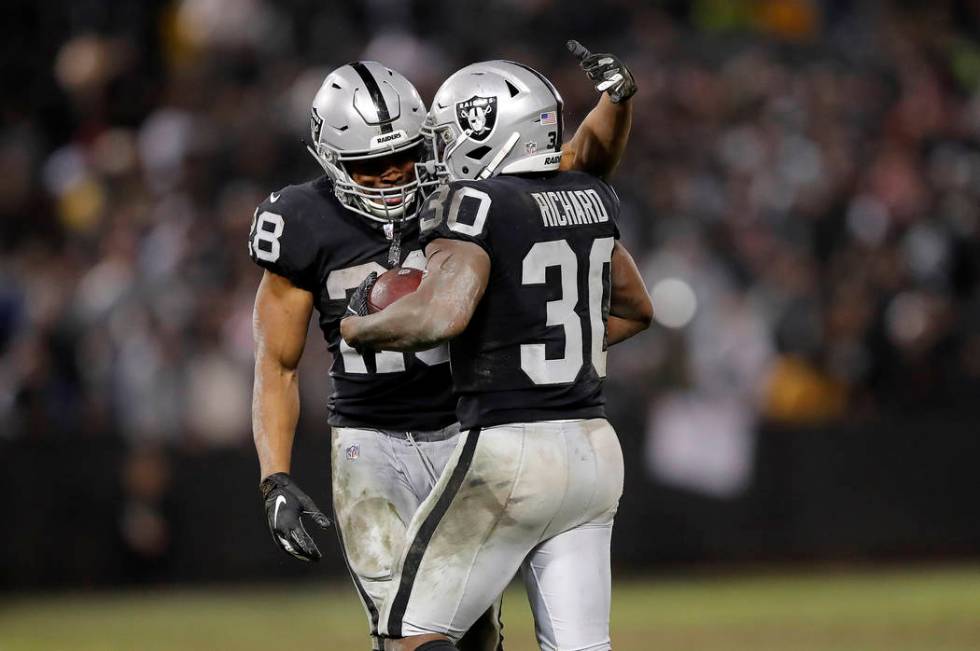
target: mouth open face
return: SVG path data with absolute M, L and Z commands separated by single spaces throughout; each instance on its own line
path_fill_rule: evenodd
M 385 219 L 396 219 L 401 217 L 414 202 L 416 194 L 415 187 L 405 188 L 379 190 L 362 188 L 354 192 L 354 196 L 358 197 L 363 208 L 374 216 Z
M 379 193 L 371 192 L 362 193 L 361 196 L 367 203 L 371 204 L 380 209 L 386 209 L 399 208 L 409 200 L 411 193 L 403 193 L 399 191 L 392 191 L 390 192 L 383 192 Z

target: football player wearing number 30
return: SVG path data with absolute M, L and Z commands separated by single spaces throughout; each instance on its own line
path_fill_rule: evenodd
M 351 575 L 366 612 L 375 648 L 382 648 L 377 626 L 410 519 L 435 485 L 456 446 L 459 435 L 446 348 L 415 352 L 359 352 L 342 341 L 338 330 L 351 294 L 367 275 L 398 265 L 423 267 L 417 212 L 423 186 L 431 179 L 422 130 L 426 109 L 413 85 L 395 71 L 376 62 L 357 62 L 339 67 L 327 76 L 311 104 L 311 152 L 326 173 L 318 179 L 274 192 L 256 210 L 249 240 L 249 256 L 265 270 L 257 292 L 254 311 L 255 369 L 253 427 L 269 527 L 276 545 L 300 560 L 318 560 L 320 552 L 304 526 L 304 519 L 324 528 L 331 523 L 289 474 L 294 432 L 300 408 L 297 370 L 313 308 L 332 356 L 330 409 L 334 517 Z M 626 145 L 631 119 L 632 78 L 614 56 L 601 55 L 618 65 L 618 74 L 576 44 L 573 53 L 603 94 L 571 139 L 564 143 L 560 112 L 536 116 L 542 126 L 540 138 L 519 144 L 523 152 L 553 158 L 560 153 L 562 169 L 581 169 L 604 177 L 613 171 Z M 478 142 L 501 128 L 488 98 L 469 97 L 450 108 L 470 133 L 467 167 L 476 175 L 499 164 Z M 491 651 L 500 647 L 499 622 L 492 606 L 460 642 L 462 649 Z M 513 64 L 512 89 L 516 99 L 526 96 L 539 76 L 533 70 Z M 601 86 L 619 74 L 612 87 Z
M 600 178 L 580 171 L 560 171 L 556 158 L 530 152 L 523 143 L 540 141 L 547 133 L 546 118 L 561 120 L 561 101 L 550 81 L 526 75 L 514 63 L 492 61 L 469 66 L 452 75 L 437 92 L 425 125 L 438 146 L 435 167 L 449 180 L 425 200 L 419 218 L 428 271 L 419 288 L 375 314 L 345 318 L 340 325 L 344 341 L 363 350 L 415 351 L 448 342 L 461 432 L 457 447 L 437 485 L 410 522 L 389 598 L 380 613 L 379 628 L 391 651 L 449 651 L 520 570 L 528 592 L 541 650 L 605 651 L 609 649 L 610 535 L 623 484 L 623 459 L 616 433 L 605 418 L 603 392 L 607 347 L 647 329 L 653 316 L 649 296 L 629 252 L 619 243 L 619 203 L 614 190 Z M 482 107 L 496 118 L 495 128 L 477 143 L 470 132 Z M 469 163 L 478 147 L 494 165 L 488 174 Z M 617 89 L 626 75 L 599 75 Z M 511 85 L 527 89 L 526 94 L 508 97 Z M 459 107 L 475 113 L 462 122 Z

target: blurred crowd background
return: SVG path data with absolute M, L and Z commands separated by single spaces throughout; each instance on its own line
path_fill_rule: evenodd
M 172 551 L 186 489 L 215 471 L 222 450 L 250 464 L 251 308 L 260 272 L 247 258 L 246 239 L 254 207 L 272 190 L 317 176 L 318 167 L 303 147 L 311 98 L 327 71 L 352 59 L 376 59 L 406 74 L 427 102 L 446 75 L 472 61 L 505 57 L 533 65 L 554 81 L 566 100 L 566 132 L 571 134 L 597 97 L 563 44 L 569 37 L 624 58 L 638 81 L 631 145 L 613 180 L 623 202 L 623 233 L 652 291 L 656 329 L 610 352 L 610 418 L 636 446 L 629 470 L 641 495 L 652 487 L 730 501 L 759 488 L 760 432 L 846 432 L 878 442 L 895 423 L 941 423 L 914 431 L 907 455 L 926 454 L 918 445 L 943 446 L 946 426 L 971 434 L 980 414 L 980 1 L 902 0 L 486 1 L 163 0 L 6 3 L 2 65 L 5 87 L 0 135 L 0 447 L 0 467 L 9 478 L 25 468 L 55 467 L 57 494 L 14 524 L 27 537 L 48 537 L 51 519 L 84 518 L 62 496 L 86 493 L 86 473 L 59 471 L 73 463 L 106 478 L 107 524 L 122 555 L 152 576 Z M 301 443 L 323 450 L 328 383 L 325 344 L 314 329 L 303 362 Z M 228 494 L 263 536 L 255 470 Z M 41 564 L 5 572 L 15 583 L 62 582 Z M 317 499 L 328 501 L 325 456 L 309 466 L 323 472 Z M 976 554 L 977 537 L 951 546 Z M 96 464 L 84 455 L 87 449 L 109 450 Z M 34 449 L 50 456 L 22 465 Z M 75 574 L 97 582 L 97 569 Z

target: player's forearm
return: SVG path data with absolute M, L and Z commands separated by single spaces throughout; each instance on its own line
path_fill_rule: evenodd
M 410 351 L 426 350 L 447 341 L 457 334 L 453 318 L 439 315 L 424 292 L 420 291 L 404 297 L 393 303 L 384 310 L 364 317 L 348 317 L 341 322 L 341 334 L 347 343 L 356 347 L 366 347 L 379 350 Z
M 627 249 L 618 240 L 613 249 L 611 265 L 611 290 L 609 314 L 607 325 L 607 344 L 612 345 L 628 338 L 649 327 L 653 317 L 652 302 L 635 262 Z
M 266 270 L 257 291 L 253 317 L 253 334 L 255 345 L 255 369 L 252 406 L 253 436 L 260 463 L 262 478 L 277 472 L 289 472 L 293 437 L 299 413 L 299 396 L 297 371 L 305 343 L 307 327 L 312 312 L 313 298 L 311 293 L 294 286 L 290 280 Z
M 607 94 L 602 94 L 597 104 L 583 120 L 571 142 L 574 153 L 573 168 L 582 170 L 601 177 L 609 177 L 616 168 L 625 151 L 631 129 L 632 117 L 632 100 L 626 100 L 617 104 L 612 102 Z
M 607 321 L 607 345 L 611 346 L 622 342 L 645 330 L 649 327 L 649 322 L 641 319 L 632 319 L 610 316 Z
M 260 465 L 260 476 L 265 477 L 277 472 L 289 472 L 294 435 L 300 409 L 298 375 L 296 369 L 287 368 L 257 352 L 252 408 L 253 437 Z
M 380 312 L 366 316 L 345 318 L 341 323 L 341 335 L 347 343 L 355 347 L 366 347 L 383 350 L 414 351 L 430 349 L 457 336 L 466 328 L 487 285 L 490 268 L 489 256 L 478 245 L 467 242 L 438 239 L 427 246 L 427 274 L 417 290 L 393 303 Z

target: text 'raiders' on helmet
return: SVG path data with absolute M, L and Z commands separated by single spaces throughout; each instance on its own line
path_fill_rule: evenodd
M 408 182 L 379 189 L 356 183 L 349 168 L 351 162 L 390 156 L 404 152 L 414 154 L 417 163 L 421 160 L 422 141 L 421 128 L 426 115 L 425 106 L 414 86 L 401 74 L 377 62 L 367 61 L 346 64 L 328 74 L 314 98 L 311 107 L 311 130 L 312 144 L 308 148 L 332 182 L 338 199 L 349 209 L 376 221 L 388 222 L 414 216 L 418 183 L 414 173 Z

